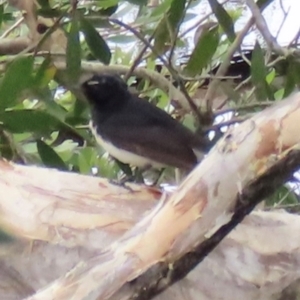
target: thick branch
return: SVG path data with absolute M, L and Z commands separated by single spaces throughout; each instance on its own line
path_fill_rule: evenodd
M 250 213 L 258 203 L 274 193 L 282 184 L 286 182 L 293 173 L 299 169 L 300 163 L 300 150 L 295 150 L 288 153 L 286 157 L 277 163 L 269 170 L 264 174 L 244 188 L 238 196 L 236 200 L 236 208 L 230 221 L 219 229 L 209 238 L 179 259 L 170 267 L 168 263 L 160 263 L 154 266 L 146 272 L 131 284 L 133 291 L 133 296 L 129 299 L 140 300 L 146 300 L 154 298 L 158 294 L 165 290 L 174 283 L 182 279 L 193 269 L 224 239 L 226 235 L 240 223 L 244 219 L 246 215 Z
M 30 45 L 31 41 L 29 38 L 23 37 L 19 37 L 14 39 L 7 38 L 1 39 L 0 48 L 0 55 L 14 55 L 19 53 L 26 49 Z
M 100 230 L 122 232 L 132 227 L 146 211 L 153 207 L 155 200 L 160 198 L 162 192 L 153 188 L 147 188 L 137 185 L 129 184 L 132 192 L 127 189 L 110 184 L 106 179 L 94 178 L 73 173 L 60 172 L 50 169 L 17 165 L 0 160 L 1 220 L 1 227 L 17 237 L 46 241 L 68 247 L 78 246 L 80 245 L 93 248 L 103 248 L 104 245 L 108 245 L 111 239 Z M 76 236 L 71 232 L 80 230 Z M 94 242 L 98 240 L 102 240 L 101 245 Z M 114 209 L 121 205 L 123 210 Z M 78 202 L 73 200 L 78 198 Z
M 300 138 L 297 121 L 300 117 L 300 94 L 296 94 L 289 99 L 263 111 L 230 132 L 217 144 L 207 157 L 186 179 L 173 195 L 168 200 L 165 196 L 155 209 L 132 229 L 100 255 L 73 269 L 67 276 L 56 281 L 50 287 L 43 290 L 30 299 L 78 299 L 89 297 L 89 299 L 109 299 L 130 281 L 138 277 L 148 269 L 163 261 L 167 262 L 171 265 L 186 253 L 190 252 L 197 245 L 204 242 L 220 228 L 231 220 L 233 212 L 233 207 L 239 207 L 236 202 L 237 197 L 244 188 L 287 156 L 291 148 L 299 146 Z

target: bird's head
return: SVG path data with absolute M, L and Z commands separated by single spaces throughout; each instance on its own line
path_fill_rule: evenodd
M 128 94 L 128 88 L 126 84 L 120 77 L 116 75 L 106 74 L 98 74 L 93 76 L 82 83 L 81 86 L 83 92 L 86 98 L 91 105 L 104 106 L 114 104 L 125 101 Z

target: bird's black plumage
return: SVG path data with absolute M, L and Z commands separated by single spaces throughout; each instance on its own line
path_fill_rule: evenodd
M 192 132 L 170 116 L 164 111 L 146 101 L 135 96 L 130 93 L 126 84 L 121 78 L 115 75 L 109 75 L 96 75 L 82 84 L 82 89 L 84 94 L 91 106 L 91 114 L 92 118 L 91 123 L 92 130 L 98 141 L 112 156 L 125 163 L 140 167 L 151 166 L 172 166 L 187 169 L 191 169 L 197 162 L 197 158 L 194 151 L 202 151 L 207 145 L 205 140 Z

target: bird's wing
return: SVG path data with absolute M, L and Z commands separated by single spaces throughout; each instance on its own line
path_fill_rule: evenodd
M 178 138 L 179 135 L 181 139 L 185 141 L 189 146 L 201 151 L 207 150 L 210 143 L 208 139 L 204 136 L 199 135 L 194 133 L 172 117 L 167 113 L 163 110 L 151 104 L 145 100 L 136 97 L 135 96 L 127 107 L 128 109 L 127 114 L 132 114 L 130 119 L 132 123 L 135 122 L 135 119 L 138 119 L 138 124 L 145 123 L 152 124 L 154 125 L 158 123 L 167 130 L 177 131 L 176 132 Z M 123 122 L 122 117 L 120 122 Z
M 158 126 L 145 126 L 133 127 L 129 124 L 123 126 L 121 131 L 112 128 L 108 128 L 103 136 L 105 138 L 117 147 L 147 158 L 160 163 L 180 168 L 189 169 L 195 166 L 197 159 L 191 147 L 190 147 L 175 134 L 174 131 L 164 127 Z

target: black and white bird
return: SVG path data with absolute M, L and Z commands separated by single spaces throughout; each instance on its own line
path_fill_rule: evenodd
M 90 128 L 97 141 L 111 156 L 124 163 L 134 166 L 144 168 L 152 167 L 157 168 L 168 166 L 189 170 L 193 168 L 198 162 L 198 154 L 203 157 L 203 150 L 207 149 L 207 142 L 204 138 L 197 135 L 192 132 L 165 112 L 145 100 L 131 94 L 126 84 L 119 76 L 106 74 L 94 75 L 89 79 L 82 83 L 81 87 L 84 95 L 91 107 L 91 117 Z

